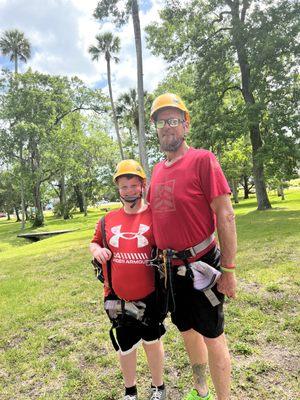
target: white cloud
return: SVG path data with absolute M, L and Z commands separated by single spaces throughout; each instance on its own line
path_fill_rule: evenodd
M 3 30 L 16 28 L 23 31 L 32 44 L 33 49 L 32 56 L 27 65 L 36 70 L 46 73 L 72 76 L 77 75 L 90 86 L 104 87 L 106 91 L 106 64 L 104 58 L 92 63 L 88 50 L 89 46 L 95 42 L 95 37 L 97 33 L 108 30 L 120 35 L 121 41 L 120 64 L 112 64 L 112 80 L 113 88 L 117 95 L 136 85 L 136 58 L 133 27 L 131 19 L 128 24 L 118 31 L 113 25 L 108 23 L 101 25 L 92 16 L 98 2 L 97 0 L 0 0 L 0 25 Z M 152 91 L 164 75 L 166 68 L 165 62 L 151 55 L 143 42 L 144 80 L 145 90 Z M 140 12 L 140 20 L 142 28 L 149 23 L 158 19 L 158 10 L 161 6 L 162 0 L 146 1 Z M 0 57 L 0 65 L 8 65 L 8 60 Z M 28 68 L 23 64 L 20 69 Z

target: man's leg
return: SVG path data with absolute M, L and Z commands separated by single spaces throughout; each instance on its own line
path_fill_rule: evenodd
M 195 387 L 200 395 L 201 396 L 205 396 L 208 392 L 208 387 L 206 381 L 207 357 L 207 351 L 205 343 L 202 336 L 199 333 L 192 329 L 182 332 L 181 332 L 184 342 L 190 361 L 192 367 L 194 382 Z
M 231 369 L 231 365 L 230 356 L 226 340 L 224 333 L 216 338 L 204 338 L 205 343 L 207 347 L 208 352 L 208 356 L 210 371 L 212 379 L 216 392 L 218 400 L 229 400 L 230 392 Z
M 143 345 L 147 358 L 148 364 L 150 369 L 152 380 L 152 384 L 155 386 L 161 386 L 163 383 L 163 373 L 164 357 L 164 353 L 163 344 L 161 340 L 159 340 L 156 342 L 151 344 L 143 343 Z
M 119 359 L 125 385 L 126 388 L 128 388 L 136 385 L 136 363 L 137 353 L 136 349 L 132 350 L 129 354 L 123 355 L 119 352 Z

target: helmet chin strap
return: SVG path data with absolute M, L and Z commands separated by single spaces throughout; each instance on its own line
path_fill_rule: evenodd
M 129 208 L 134 208 L 137 202 L 141 197 L 142 199 L 142 191 L 139 196 L 132 196 L 124 197 L 120 196 L 120 198 L 123 204 L 125 203 L 123 202 L 132 203 Z

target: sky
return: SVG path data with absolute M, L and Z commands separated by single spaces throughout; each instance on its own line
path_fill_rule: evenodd
M 106 73 L 106 61 L 101 57 L 98 62 L 92 61 L 88 51 L 90 45 L 96 44 L 95 36 L 99 33 L 110 31 L 121 38 L 121 50 L 118 56 L 120 60 L 119 64 L 111 64 L 113 91 L 117 96 L 131 88 L 136 87 L 136 58 L 132 20 L 118 32 L 112 23 L 101 24 L 92 16 L 99 0 L 0 0 L 0 34 L 9 29 L 17 29 L 24 32 L 26 38 L 30 41 L 32 48 L 32 56 L 26 64 L 21 63 L 19 70 L 24 71 L 29 67 L 40 72 L 55 75 L 78 76 L 89 86 L 95 88 L 102 88 L 108 95 Z M 166 64 L 161 58 L 152 55 L 146 47 L 145 39 L 143 35 L 143 54 L 144 90 L 153 91 L 166 73 Z M 140 0 L 140 19 L 142 34 L 145 26 L 159 19 L 158 12 L 164 0 Z M 13 69 L 13 65 L 7 57 L 0 56 L 0 68 L 4 67 Z

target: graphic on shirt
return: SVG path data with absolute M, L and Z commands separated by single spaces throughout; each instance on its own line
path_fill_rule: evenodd
M 111 228 L 111 231 L 114 235 L 110 238 L 109 243 L 113 246 L 118 248 L 119 246 L 119 242 L 120 238 L 127 239 L 125 240 L 130 240 L 137 239 L 137 247 L 139 248 L 144 247 L 148 245 L 148 240 L 143 234 L 148 231 L 150 227 L 144 224 L 140 224 L 138 232 L 121 232 L 122 225 L 115 226 Z
M 166 212 L 175 211 L 176 209 L 174 201 L 174 194 L 175 180 L 171 180 L 163 183 L 157 183 L 154 188 L 153 207 L 154 212 Z

